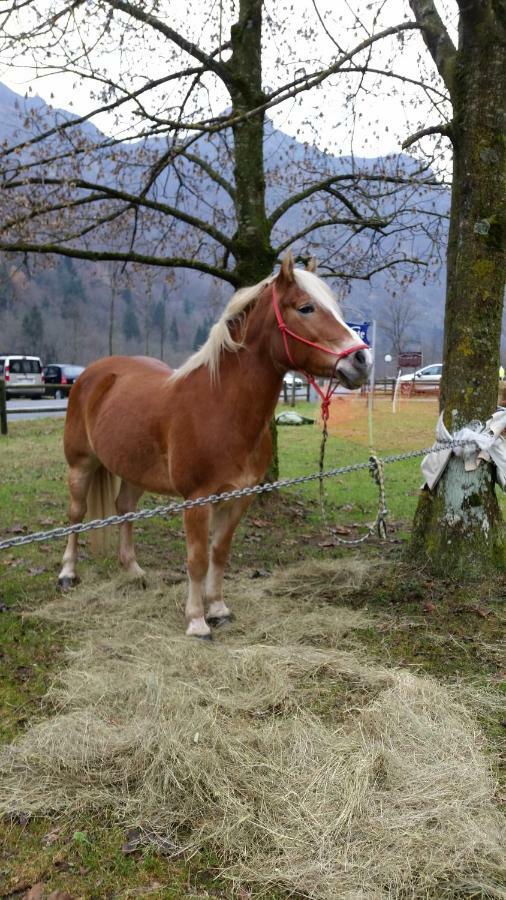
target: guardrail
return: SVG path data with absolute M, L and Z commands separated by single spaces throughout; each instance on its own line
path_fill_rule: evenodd
M 4 380 L 0 378 L 0 435 L 8 435 L 8 415 L 19 415 L 28 414 L 33 412 L 33 407 L 7 407 L 6 385 Z M 49 400 L 54 390 L 59 390 L 67 396 L 71 389 L 72 385 L 46 385 L 47 399 Z M 42 405 L 37 405 L 36 412 L 44 413 L 63 412 L 61 407 Z M 14 391 L 20 395 L 22 391 Z M 42 393 L 41 399 L 45 396 Z
M 33 412 L 33 407 L 11 407 L 7 410 L 6 399 L 6 389 L 5 382 L 0 378 L 0 435 L 8 435 L 8 425 L 7 416 L 12 414 L 21 415 Z M 421 396 L 428 394 L 435 396 L 439 394 L 439 381 L 419 383 L 415 379 L 401 383 L 401 394 L 412 396 Z M 310 400 L 310 387 L 309 383 L 289 385 L 283 382 L 282 396 L 284 404 L 295 405 L 296 399 Z M 386 377 L 376 381 L 374 387 L 374 395 L 382 394 L 393 397 L 397 379 Z M 498 402 L 501 406 L 506 406 L 506 381 L 501 381 L 499 385 Z M 42 413 L 62 412 L 61 407 L 39 405 L 36 411 Z M 68 396 L 72 385 L 55 385 L 54 390 L 60 390 Z M 363 392 L 368 394 L 368 386 L 364 386 Z M 48 386 L 51 393 L 54 388 Z M 404 392 L 402 386 L 406 386 Z

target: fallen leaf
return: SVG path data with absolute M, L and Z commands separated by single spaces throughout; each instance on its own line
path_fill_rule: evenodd
M 51 525 L 55 524 L 56 519 L 52 518 L 44 518 L 46 519 L 41 519 L 39 520 L 39 524 L 44 526 Z
M 435 604 L 429 601 L 425 603 L 424 603 L 422 607 L 423 611 L 429 614 L 433 614 L 436 610 L 437 608 Z
M 45 846 L 49 846 L 56 842 L 60 834 L 60 829 L 56 828 L 49 832 L 43 837 L 42 842 Z
M 6 529 L 6 533 L 15 534 L 19 534 L 27 532 L 27 526 L 19 523 L 16 523 L 10 527 Z
M 265 520 L 258 518 L 251 518 L 250 521 L 255 527 L 257 527 L 261 528 L 269 526 L 271 523 Z
M 47 571 L 47 567 L 31 567 L 27 569 L 27 574 L 30 576 L 37 576 Z
M 55 890 L 48 896 L 47 900 L 74 900 L 73 896 L 69 894 L 69 893 L 65 891 Z

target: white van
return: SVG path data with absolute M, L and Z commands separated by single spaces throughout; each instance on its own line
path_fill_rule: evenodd
M 16 355 L 0 355 L 0 379 L 5 381 L 7 399 L 17 396 L 25 396 L 33 398 L 40 398 L 44 392 L 44 380 L 42 364 L 39 357 Z

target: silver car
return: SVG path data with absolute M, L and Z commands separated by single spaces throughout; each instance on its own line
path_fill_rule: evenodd
M 400 376 L 399 380 L 401 387 L 401 393 L 411 393 L 411 391 L 420 392 L 434 392 L 439 390 L 440 383 L 442 372 L 442 363 L 438 364 L 432 364 L 418 370 L 413 373 L 410 373 Z
M 25 396 L 33 398 L 40 398 L 44 392 L 44 379 L 42 365 L 40 358 L 35 356 L 9 355 L 0 355 L 0 377 L 5 383 L 7 398 L 21 396 Z

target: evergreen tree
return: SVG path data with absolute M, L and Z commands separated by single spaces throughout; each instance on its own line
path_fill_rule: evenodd
M 195 335 L 193 347 L 194 351 L 198 350 L 205 342 L 209 334 L 210 329 L 212 325 L 212 320 L 206 318 L 198 327 Z
M 62 314 L 63 318 L 74 318 L 77 310 L 81 303 L 86 302 L 86 295 L 81 278 L 72 259 L 65 257 L 60 268 L 60 279 L 62 295 Z
M 2 261 L 0 264 L 0 309 L 6 309 L 9 305 L 12 299 L 12 286 L 9 273 L 6 264 Z
M 25 349 L 25 353 L 37 355 L 36 350 L 39 348 L 44 336 L 44 322 L 40 311 L 38 307 L 34 306 L 31 311 L 25 313 L 22 322 L 22 333 L 25 340 L 26 338 Z
M 176 318 L 173 316 L 170 326 L 170 337 L 173 347 L 177 346 L 179 339 L 179 332 Z
M 166 312 L 164 300 L 160 300 L 154 307 L 152 313 L 152 324 L 154 327 L 159 329 L 160 335 L 160 357 L 163 361 L 166 330 Z
M 140 339 L 140 330 L 138 320 L 133 306 L 129 304 L 125 311 L 123 319 L 123 332 L 127 341 L 134 339 Z
M 206 340 L 204 325 L 200 324 L 197 329 L 194 340 L 193 345 L 193 351 L 197 351 L 202 345 Z

